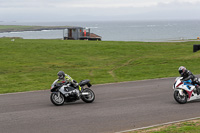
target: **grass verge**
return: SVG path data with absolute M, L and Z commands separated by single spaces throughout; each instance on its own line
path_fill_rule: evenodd
M 200 70 L 200 56 L 199 52 L 193 53 L 193 44 L 197 44 L 200 42 L 133 42 L 99 41 L 92 41 L 48 40 L 18 39 L 12 40 L 8 38 L 0 38 L 0 93 L 5 93 L 27 91 L 49 89 L 51 84 L 57 77 L 57 72 L 62 70 L 78 81 L 85 79 L 90 79 L 93 84 L 128 81 L 149 79 L 158 78 L 178 76 L 179 75 L 177 70 L 180 65 L 184 65 L 195 74 L 199 74 Z
M 200 131 L 200 119 L 195 119 L 197 120 L 193 120 L 182 122 L 176 123 L 162 126 L 150 128 L 136 131 L 128 132 L 126 133 L 199 133 Z

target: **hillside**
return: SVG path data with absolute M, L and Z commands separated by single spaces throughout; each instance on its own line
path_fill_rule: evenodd
M 12 40 L 8 38 L 0 38 L 0 75 L 0 93 L 37 90 L 49 89 L 51 84 L 57 77 L 57 72 L 62 70 L 78 81 L 85 79 L 90 79 L 93 84 L 97 84 L 106 83 L 128 81 L 158 78 L 178 76 L 178 68 L 181 64 L 185 66 L 195 74 L 200 74 L 200 56 L 199 52 L 193 53 L 193 44 L 197 44 L 200 42 L 173 42 L 169 43 L 165 42 L 126 42 L 104 41 L 80 41 L 58 40 L 42 40 L 20 39 Z

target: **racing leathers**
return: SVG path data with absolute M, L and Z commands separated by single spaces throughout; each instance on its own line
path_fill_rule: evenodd
M 76 81 L 72 79 L 69 75 L 65 74 L 64 78 L 62 79 L 58 79 L 57 83 L 71 83 L 71 84 L 75 89 L 75 91 L 78 97 L 80 96 L 81 87 L 80 87 Z
M 181 77 L 183 77 L 182 81 L 183 80 L 184 81 L 191 80 L 193 85 L 195 85 L 197 92 L 198 96 L 200 92 L 199 84 L 200 86 L 200 82 L 199 79 L 192 74 L 193 73 L 188 70 L 184 70 L 186 71 L 182 74 L 181 73 Z
M 184 70 L 186 71 L 182 74 L 181 73 L 181 77 L 183 77 L 183 79 L 181 80 L 186 81 L 191 79 L 192 81 L 193 82 L 195 78 L 196 77 L 192 74 L 193 73 L 188 70 Z

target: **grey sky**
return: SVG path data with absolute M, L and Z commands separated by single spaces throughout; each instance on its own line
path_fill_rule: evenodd
M 200 0 L 0 0 L 0 21 L 79 21 L 112 20 L 139 20 L 170 19 L 200 19 Z

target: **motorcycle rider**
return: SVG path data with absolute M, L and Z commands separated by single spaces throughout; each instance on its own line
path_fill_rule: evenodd
M 192 72 L 190 72 L 190 71 L 185 68 L 187 67 L 181 66 L 180 66 L 178 70 L 182 78 L 183 77 L 182 81 L 183 80 L 184 81 L 191 80 L 193 85 L 195 85 L 196 88 L 198 96 L 200 93 L 200 88 L 199 87 L 200 83 L 199 79 L 192 74 Z M 198 84 L 196 85 L 194 84 Z
M 79 84 L 68 75 L 63 72 L 64 71 L 60 71 L 57 73 L 58 77 L 58 82 L 67 83 L 68 82 L 72 84 L 75 89 L 75 92 L 78 97 L 80 96 L 80 92 L 78 92 L 82 90 L 81 89 L 78 85 Z

